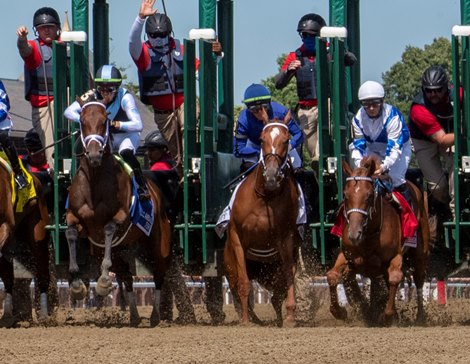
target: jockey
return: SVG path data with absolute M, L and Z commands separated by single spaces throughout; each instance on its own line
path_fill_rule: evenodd
M 289 155 L 294 168 L 301 168 L 301 159 L 296 149 L 302 144 L 303 140 L 302 132 L 296 122 L 291 116 L 290 112 L 286 107 L 271 100 L 271 95 L 268 89 L 260 84 L 252 84 L 246 89 L 243 102 L 246 106 L 246 109 L 242 110 L 237 121 L 234 137 L 234 155 L 239 158 L 242 158 L 241 173 L 248 169 L 254 164 L 258 162 L 261 148 L 260 136 L 265 125 L 271 120 L 286 121 L 291 135 L 290 148 Z
M 19 163 L 17 151 L 9 136 L 12 125 L 12 121 L 9 114 L 10 106 L 10 102 L 3 83 L 4 82 L 0 81 L 0 144 L 9 160 L 14 173 L 14 178 L 19 190 L 25 188 L 28 184 Z
M 126 163 L 130 165 L 134 173 L 135 180 L 138 186 L 139 200 L 147 199 L 150 197 L 142 171 L 139 162 L 135 156 L 135 152 L 140 144 L 140 133 L 143 129 L 143 125 L 140 114 L 136 106 L 134 98 L 128 90 L 120 86 L 122 82 L 122 76 L 120 71 L 115 67 L 111 65 L 104 65 L 98 69 L 94 80 L 96 88 L 88 91 L 80 98 L 83 100 L 98 100 L 106 105 L 112 138 L 112 147 L 113 151 L 117 150 Z M 64 111 L 65 117 L 76 122 L 80 122 L 81 107 L 77 100 Z
M 397 108 L 384 102 L 384 89 L 381 84 L 374 81 L 365 81 L 358 90 L 358 97 L 362 106 L 352 120 L 352 133 L 353 141 L 349 146 L 351 157 L 355 167 L 359 167 L 364 156 L 375 155 L 381 159 L 382 163 L 375 173 L 380 174 L 388 172 L 392 181 L 393 189 L 401 193 L 411 207 L 411 195 L 406 183 L 405 175 L 411 158 L 411 144 L 409 131 L 404 118 Z
M 287 123 L 288 128 L 291 136 L 289 155 L 293 169 L 301 168 L 301 159 L 296 149 L 303 141 L 303 135 L 295 120 L 291 116 L 290 112 L 286 107 L 271 100 L 271 95 L 268 89 L 260 84 L 252 84 L 246 89 L 243 101 L 247 108 L 241 111 L 235 128 L 234 143 L 234 155 L 239 158 L 242 158 L 241 172 L 244 172 L 253 167 L 260 159 L 261 146 L 260 137 L 264 126 L 271 120 L 276 120 Z M 219 218 L 215 229 L 220 238 L 227 227 L 230 216 L 230 212 L 239 186 L 245 180 L 242 180 L 234 190 L 228 206 L 224 210 Z M 297 222 L 301 235 L 303 234 L 301 226 L 306 223 L 305 201 L 301 187 L 297 183 L 299 191 L 299 210 L 297 218 Z

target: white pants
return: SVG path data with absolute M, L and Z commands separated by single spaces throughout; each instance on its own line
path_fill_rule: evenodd
M 125 149 L 132 149 L 135 153 L 140 144 L 140 132 L 126 132 L 124 133 L 116 133 L 112 135 L 113 140 L 112 141 L 112 146 L 113 152 L 117 151 L 120 152 Z

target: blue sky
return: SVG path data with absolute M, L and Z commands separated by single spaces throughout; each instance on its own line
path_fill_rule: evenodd
M 381 81 L 381 75 L 399 60 L 407 45 L 422 47 L 440 36 L 450 38 L 452 25 L 460 24 L 460 0 L 361 0 L 361 68 L 362 80 L 372 80 Z M 234 0 L 234 32 L 235 72 L 234 76 L 235 104 L 240 104 L 245 88 L 253 82 L 258 82 L 278 72 L 276 60 L 280 55 L 296 49 L 300 44 L 300 39 L 296 31 L 297 23 L 301 16 L 310 12 L 315 12 L 321 15 L 328 21 L 329 0 Z M 0 70 L 0 78 L 16 79 L 23 73 L 23 64 L 16 47 L 16 28 L 20 25 L 26 25 L 30 30 L 30 40 L 33 35 L 32 28 L 32 18 L 36 9 L 42 6 L 51 6 L 57 10 L 63 22 L 64 11 L 69 10 L 69 20 L 71 20 L 71 0 L 25 0 L 27 1 L 8 1 L 8 10 L 4 8 L 2 23 L 2 66 Z M 140 0 L 107 0 L 110 7 L 110 36 L 112 40 L 110 46 L 110 60 L 121 67 L 128 67 L 126 72 L 131 80 L 136 81 L 137 77 L 136 70 L 128 52 L 128 33 L 140 7 Z M 167 12 L 172 21 L 176 37 L 180 39 L 187 37 L 190 29 L 198 27 L 198 0 L 166 0 Z M 162 2 L 157 0 L 156 7 L 163 12 Z M 90 0 L 90 12 L 94 1 Z

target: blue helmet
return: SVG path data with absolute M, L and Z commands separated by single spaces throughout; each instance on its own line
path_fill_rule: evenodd
M 256 84 L 252 83 L 246 90 L 244 94 L 244 98 L 242 102 L 248 106 L 263 103 L 269 103 L 271 100 L 271 95 L 269 90 L 264 86 L 260 84 Z

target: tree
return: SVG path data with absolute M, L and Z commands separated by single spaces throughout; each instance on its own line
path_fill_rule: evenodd
M 393 65 L 389 70 L 382 74 L 386 98 L 386 102 L 395 106 L 407 117 L 413 99 L 419 91 L 421 84 L 421 78 L 424 70 L 430 66 L 437 65 L 442 65 L 450 76 L 452 71 L 451 44 L 449 40 L 443 37 L 435 39 L 431 45 L 425 45 L 423 50 L 417 47 L 407 46 L 402 55 L 401 60 Z

